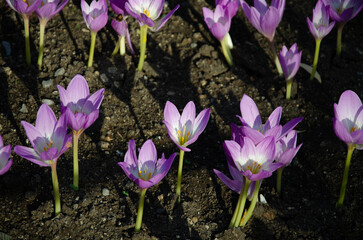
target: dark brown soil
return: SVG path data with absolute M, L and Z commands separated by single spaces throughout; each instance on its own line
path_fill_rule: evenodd
M 87 68 L 90 35 L 83 20 L 78 1 L 69 2 L 62 12 L 47 24 L 45 39 L 44 66 L 40 69 L 36 66 L 39 26 L 35 15 L 31 20 L 32 67 L 25 64 L 22 19 L 2 1 L 0 5 L 0 39 L 11 44 L 10 57 L 1 46 L 0 67 L 0 132 L 6 145 L 26 145 L 26 135 L 19 121 L 23 120 L 34 123 L 38 109 L 44 99 L 53 100 L 52 108 L 59 117 L 60 102 L 56 84 L 66 86 L 76 74 L 82 74 L 88 81 L 92 93 L 101 87 L 106 89 L 99 119 L 80 139 L 80 191 L 74 191 L 69 185 L 72 180 L 72 154 L 70 150 L 59 159 L 58 166 L 62 207 L 62 213 L 54 218 L 51 176 L 50 169 L 40 167 L 12 153 L 15 162 L 9 172 L 0 177 L 0 239 L 3 233 L 15 239 L 252 239 L 359 239 L 363 232 L 363 175 L 362 153 L 357 151 L 353 154 L 345 203 L 340 212 L 335 209 L 341 183 L 347 147 L 335 136 L 332 126 L 333 104 L 344 90 L 351 89 L 363 98 L 363 50 L 362 13 L 346 25 L 343 32 L 343 53 L 341 58 L 335 58 L 336 29 L 322 41 L 318 70 L 323 80 L 322 84 L 309 80 L 309 74 L 301 68 L 296 77 L 294 95 L 291 101 L 285 100 L 285 81 L 278 77 L 264 38 L 251 27 L 240 9 L 232 24 L 230 33 L 235 47 L 232 53 L 237 66 L 229 68 L 221 53 L 219 42 L 212 37 L 203 20 L 202 7 L 214 8 L 214 1 L 182 1 L 168 0 L 168 11 L 179 2 L 181 7 L 161 31 L 149 34 L 146 61 L 142 72 L 136 72 L 138 56 L 134 57 L 128 52 L 125 57 L 110 57 L 117 38 L 110 24 L 98 33 L 93 67 Z M 265 121 L 273 108 L 283 106 L 282 124 L 301 115 L 305 119 L 296 127 L 300 132 L 297 142 L 303 142 L 303 146 L 291 165 L 283 172 L 283 197 L 279 199 L 275 191 L 275 176 L 264 181 L 260 193 L 267 199 L 267 204 L 258 203 L 253 216 L 245 228 L 227 230 L 238 196 L 224 185 L 213 172 L 213 167 L 227 174 L 228 170 L 222 146 L 223 141 L 230 138 L 230 123 L 240 124 L 236 116 L 240 114 L 239 103 L 244 93 L 251 96 L 256 102 Z M 195 101 L 198 112 L 205 108 L 211 108 L 211 118 L 205 131 L 185 156 L 182 189 L 182 205 L 174 205 L 177 169 L 177 158 L 165 180 L 147 191 L 142 230 L 134 234 L 139 188 L 127 178 L 117 163 L 123 160 L 129 139 L 135 139 L 138 147 L 148 139 L 152 139 L 160 153 L 165 152 L 167 156 L 178 150 L 169 138 L 162 123 L 164 106 L 167 99 L 182 109 L 189 100 Z M 315 1 L 292 0 L 287 2 L 283 19 L 276 33 L 277 48 L 297 42 L 299 49 L 303 49 L 302 62 L 311 64 L 316 43 L 307 28 L 306 16 L 311 17 Z M 133 43 L 138 50 L 139 33 L 137 21 L 128 21 Z M 52 80 L 51 87 L 44 87 L 42 82 Z

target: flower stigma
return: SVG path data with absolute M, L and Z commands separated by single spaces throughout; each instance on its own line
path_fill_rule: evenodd
M 258 173 L 261 169 L 261 164 L 258 163 L 254 161 L 252 165 L 253 166 L 249 165 L 247 166 L 247 170 L 249 170 L 253 173 L 251 174 L 255 174 Z
M 145 181 L 148 181 L 151 177 L 151 172 L 148 172 L 148 175 L 146 170 L 143 171 L 139 170 L 138 174 L 141 179 Z
M 187 142 L 190 134 L 190 131 L 188 131 L 185 135 L 186 130 L 186 126 L 184 124 L 183 131 L 182 135 L 180 130 L 178 130 L 178 139 L 180 144 L 183 145 Z
M 53 142 L 50 138 L 50 140 L 47 144 L 46 142 L 46 147 L 43 148 L 44 151 L 47 151 L 52 147 L 53 143 Z

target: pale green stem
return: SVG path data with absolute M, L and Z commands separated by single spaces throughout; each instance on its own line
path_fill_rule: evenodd
M 30 65 L 31 63 L 30 43 L 29 36 L 29 17 L 25 15 L 23 15 L 24 23 L 24 29 L 25 45 L 26 57 L 26 61 L 27 65 Z
M 95 45 L 96 37 L 97 33 L 91 31 L 91 42 L 89 56 L 88 63 L 88 67 L 91 67 L 93 62 L 94 54 Z
M 341 49 L 342 35 L 343 28 L 345 24 L 346 23 L 340 23 L 342 24 L 338 24 L 337 33 L 337 44 L 336 53 L 337 57 L 340 57 L 341 53 Z
M 38 62 L 38 66 L 42 66 L 43 58 L 44 41 L 44 37 L 45 29 L 47 22 L 48 21 L 40 20 L 40 30 L 39 47 Z
M 137 218 L 135 227 L 135 231 L 137 232 L 139 231 L 141 227 L 142 221 L 143 216 L 144 202 L 146 191 L 148 189 L 140 189 L 140 196 L 138 208 Z
M 275 48 L 274 41 L 271 42 L 269 41 L 271 51 L 273 55 L 273 59 L 277 69 L 279 75 L 282 76 L 283 73 L 279 59 Z
M 124 56 L 126 51 L 125 50 L 125 36 L 121 36 L 120 45 L 120 55 L 123 56 Z
M 139 61 L 138 65 L 137 70 L 142 71 L 145 58 L 146 49 L 147 37 L 147 33 L 148 27 L 145 23 L 144 25 L 140 27 L 140 54 Z
M 256 188 L 255 186 L 253 197 L 250 205 L 248 209 L 246 214 L 241 222 L 240 226 L 244 227 L 249 219 L 250 219 L 252 215 L 256 205 L 258 199 L 258 195 L 260 186 L 260 181 L 259 179 L 256 183 Z
M 284 169 L 284 167 L 280 167 L 282 168 L 277 169 L 277 173 L 276 186 L 277 192 L 279 197 L 280 195 L 281 197 L 281 185 L 282 173 Z
M 346 160 L 345 167 L 342 184 L 341 187 L 340 194 L 336 207 L 339 208 L 343 205 L 346 189 L 347 184 L 348 180 L 348 176 L 350 164 L 352 154 L 355 148 L 355 145 L 349 144 L 348 146 L 348 150 Z
M 247 179 L 244 180 L 246 180 L 245 183 L 242 194 L 243 194 L 240 204 L 240 205 L 236 219 L 234 226 L 234 227 L 238 227 L 240 225 L 240 221 L 241 221 L 244 210 L 247 197 L 248 190 L 250 185 L 251 181 Z
M 119 50 L 120 46 L 120 42 L 121 38 L 120 35 L 113 51 L 112 56 L 112 57 L 116 55 Z
M 74 169 L 73 174 L 73 185 L 70 186 L 76 190 L 80 189 L 79 188 L 79 170 L 78 151 L 78 143 L 80 135 L 80 133 L 73 130 L 73 168 Z
M 290 99 L 291 95 L 291 91 L 292 85 L 293 80 L 291 79 L 289 80 L 287 80 L 286 83 L 286 99 Z
M 234 227 L 234 223 L 235 224 L 239 209 L 243 196 L 244 195 L 240 194 L 238 200 L 235 210 L 230 223 L 229 225 L 229 229 Z
M 229 65 L 229 66 L 233 66 L 233 57 L 232 57 L 230 49 L 228 45 L 228 34 L 223 38 L 223 40 L 219 42 L 221 42 L 222 50 L 223 53 L 226 60 Z
M 314 57 L 313 68 L 311 73 L 310 80 L 313 80 L 316 72 L 318 62 L 319 54 L 320 49 L 321 39 L 316 39 L 316 45 Z
M 56 216 L 61 212 L 60 195 L 59 190 L 59 186 L 57 174 L 56 167 L 56 161 L 55 161 L 49 166 L 51 166 L 52 174 L 52 178 L 54 194 L 55 206 L 55 216 Z
M 181 182 L 182 176 L 183 164 L 184 152 L 185 151 L 181 150 L 180 151 L 179 161 L 178 170 L 177 185 L 176 192 L 178 196 L 178 203 L 180 203 L 181 199 Z

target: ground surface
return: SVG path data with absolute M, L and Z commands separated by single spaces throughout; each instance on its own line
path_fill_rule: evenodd
M 0 59 L 0 132 L 6 144 L 26 145 L 26 135 L 19 121 L 35 122 L 37 111 L 43 100 L 53 102 L 52 108 L 59 117 L 59 95 L 56 85 L 66 86 L 77 73 L 86 76 L 92 93 L 101 87 L 106 89 L 99 119 L 80 138 L 80 191 L 68 187 L 72 180 L 72 154 L 70 150 L 58 160 L 58 170 L 63 213 L 54 218 L 51 176 L 50 169 L 40 167 L 13 154 L 14 163 L 9 172 L 0 177 L 0 232 L 17 239 L 288 239 L 359 239 L 363 232 L 363 198 L 362 154 L 356 151 L 353 155 L 345 204 L 339 212 L 334 208 L 339 192 L 347 148 L 335 135 L 332 128 L 333 104 L 344 90 L 351 89 L 363 98 L 363 34 L 362 30 L 363 14 L 347 24 L 343 32 L 343 56 L 339 59 L 335 57 L 336 28 L 323 40 L 318 70 L 323 80 L 322 84 L 309 80 L 309 74 L 302 69 L 297 73 L 293 97 L 290 101 L 285 100 L 285 82 L 279 78 L 270 57 L 266 40 L 250 26 L 241 10 L 233 20 L 230 33 L 235 47 L 232 53 L 237 66 L 229 68 L 221 53 L 219 42 L 214 39 L 203 22 L 202 6 L 213 8 L 214 1 L 169 1 L 165 11 L 169 11 L 179 2 L 181 7 L 162 30 L 148 35 L 147 58 L 142 72 L 136 72 L 138 56 L 134 57 L 128 51 L 125 57 L 117 56 L 110 58 L 117 37 L 110 25 L 98 33 L 93 67 L 87 68 L 90 35 L 83 20 L 78 1 L 69 2 L 61 14 L 50 21 L 46 29 L 44 64 L 39 70 L 36 64 L 39 27 L 37 17 L 31 19 L 32 66 L 25 65 L 22 19 L 2 1 L 0 5 L 0 38 L 11 45 L 11 53 L 8 57 L 2 45 Z M 305 119 L 296 127 L 299 132 L 298 140 L 303 146 L 293 162 L 283 173 L 283 197 L 278 199 L 275 189 L 275 175 L 264 181 L 260 193 L 267 199 L 267 204 L 258 203 L 252 218 L 244 229 L 227 230 L 238 196 L 224 185 L 213 172 L 214 168 L 229 174 L 221 142 L 230 138 L 230 123 L 240 124 L 236 116 L 240 114 L 239 103 L 244 93 L 250 96 L 256 101 L 264 121 L 275 107 L 283 106 L 282 124 L 301 115 Z M 159 154 L 164 151 L 167 156 L 178 150 L 169 138 L 163 123 L 163 109 L 167 100 L 176 104 L 180 111 L 190 99 L 195 102 L 198 112 L 205 108 L 211 108 L 211 119 L 205 131 L 185 156 L 182 189 L 182 205 L 174 205 L 174 194 L 176 186 L 177 160 L 163 182 L 147 191 L 142 230 L 136 235 L 133 230 L 138 200 L 138 188 L 125 175 L 117 163 L 123 160 L 129 139 L 136 139 L 138 148 L 149 138 L 156 144 Z M 311 17 L 314 1 L 287 0 L 285 15 L 276 33 L 277 48 L 296 42 L 303 51 L 302 62 L 311 64 L 316 44 L 307 29 L 306 16 Z M 138 53 L 138 23 L 129 20 L 133 44 Z

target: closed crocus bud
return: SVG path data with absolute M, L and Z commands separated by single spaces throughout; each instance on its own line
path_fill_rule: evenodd
M 325 5 L 323 1 L 319 0 L 313 10 L 313 21 L 311 21 L 307 16 L 307 22 L 309 30 L 315 39 L 320 39 L 324 38 L 327 34 L 329 34 L 333 27 L 334 27 L 335 23 L 334 21 L 330 23 L 329 22 L 329 11 L 330 7 Z
M 290 49 L 287 49 L 286 45 L 285 47 L 284 45 L 281 51 L 280 50 L 279 58 L 281 65 L 285 78 L 287 81 L 292 79 L 296 74 L 300 66 L 302 51 L 298 51 L 297 45 L 296 43 L 292 45 Z

